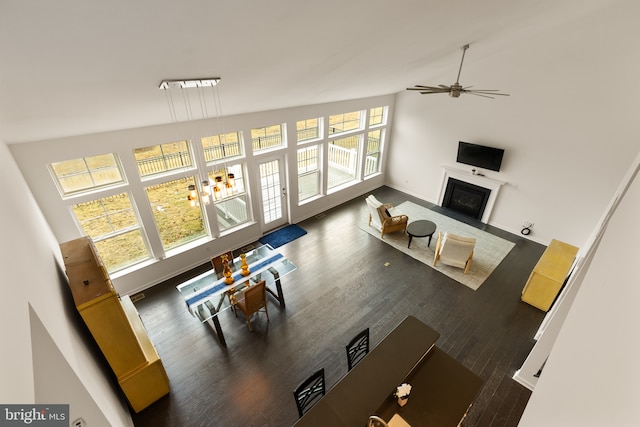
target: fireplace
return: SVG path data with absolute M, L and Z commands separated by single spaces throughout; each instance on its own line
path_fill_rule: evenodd
M 453 210 L 476 219 L 481 220 L 492 190 L 453 178 L 449 178 L 447 184 L 442 204 L 443 207 Z
M 481 202 L 480 207 L 471 209 L 467 205 L 471 203 L 469 200 L 462 201 L 455 198 L 454 201 L 463 212 L 463 214 L 478 218 L 482 222 L 488 224 L 494 207 L 501 188 L 506 182 L 495 178 L 477 174 L 457 167 L 443 166 L 444 172 L 438 199 L 439 205 L 443 207 L 451 203 L 451 198 L 447 195 L 451 179 L 467 186 L 463 191 L 462 186 L 458 190 L 463 192 L 465 197 L 475 196 L 478 197 L 477 194 L 469 194 L 470 191 L 480 191 L 486 194 L 486 198 Z M 473 209 L 473 212 L 468 212 Z

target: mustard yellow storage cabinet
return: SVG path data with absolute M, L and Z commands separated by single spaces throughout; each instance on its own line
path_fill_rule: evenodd
M 82 237 L 60 245 L 71 290 L 76 307 L 118 379 L 120 385 L 134 411 L 139 412 L 169 392 L 169 381 L 157 351 L 150 340 L 134 305 L 128 296 L 118 297 L 107 272 L 90 237 Z
M 557 240 L 552 240 L 531 273 L 528 280 L 523 289 L 521 299 L 525 302 L 544 311 L 548 311 L 562 287 L 572 265 L 579 248 Z

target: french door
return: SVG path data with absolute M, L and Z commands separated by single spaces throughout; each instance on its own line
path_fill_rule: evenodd
M 285 162 L 283 157 L 278 157 L 259 163 L 259 180 L 261 184 L 262 218 L 262 223 L 263 233 L 288 224 L 287 194 L 286 189 L 286 177 L 284 169 Z

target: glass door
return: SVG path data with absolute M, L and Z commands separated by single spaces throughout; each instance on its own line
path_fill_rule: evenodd
M 262 213 L 262 217 L 263 231 L 266 232 L 288 224 L 287 194 L 285 185 L 286 181 L 284 170 L 284 159 L 280 157 L 274 159 L 259 163 L 259 177 L 261 185 Z

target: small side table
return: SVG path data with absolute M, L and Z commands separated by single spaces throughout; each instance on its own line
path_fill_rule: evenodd
M 417 220 L 409 223 L 406 230 L 409 236 L 408 248 L 409 248 L 413 237 L 429 237 L 428 246 L 430 246 L 432 236 L 436 230 L 436 224 L 431 221 L 427 220 Z

